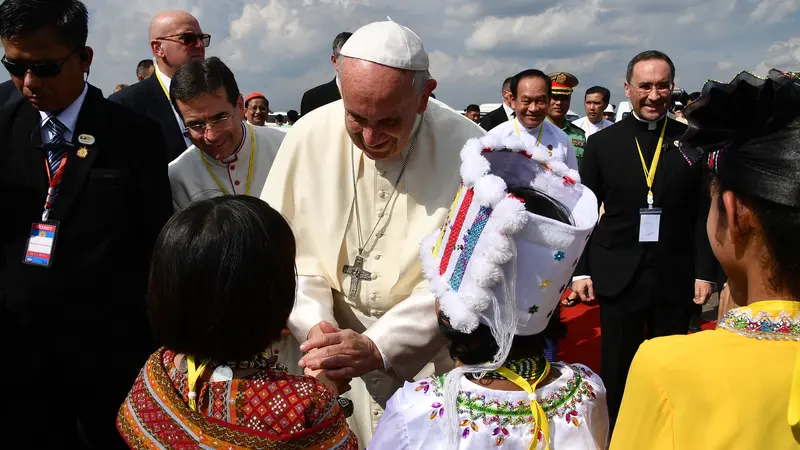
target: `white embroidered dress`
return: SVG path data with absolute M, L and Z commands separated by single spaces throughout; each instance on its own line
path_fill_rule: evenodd
M 605 389 L 600 377 L 585 366 L 554 363 L 551 370 L 559 370 L 560 377 L 535 391 L 549 421 L 551 450 L 566 449 L 574 450 L 607 448 L 608 424 Z M 462 378 L 458 399 L 461 436 L 460 449 L 482 449 L 527 450 L 534 438 L 532 434 L 533 423 L 528 396 L 524 391 L 502 391 L 489 389 Z M 445 449 L 447 433 L 444 420 L 444 377 L 435 377 L 412 383 L 406 383 L 390 400 L 375 433 L 366 447 L 370 450 L 430 450 Z M 541 433 L 537 438 L 537 449 L 545 449 Z

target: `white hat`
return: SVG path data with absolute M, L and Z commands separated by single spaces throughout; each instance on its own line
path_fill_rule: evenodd
M 516 135 L 501 139 L 490 134 L 467 142 L 461 153 L 462 186 L 443 227 L 421 243 L 423 269 L 440 304 L 440 309 L 448 318 L 452 327 L 464 333 L 472 333 L 480 322 L 491 327 L 497 325 L 491 305 L 493 298 L 502 305 L 511 302 L 504 294 L 502 280 L 515 285 L 516 317 L 515 335 L 534 335 L 543 331 L 570 279 L 576 263 L 598 218 L 597 199 L 591 191 L 579 183 L 579 174 L 562 163 L 552 159 L 545 149 L 526 150 L 522 141 Z M 551 199 L 572 218 L 569 224 L 528 211 L 523 199 L 508 192 L 522 188 L 530 189 Z M 515 280 L 510 279 L 515 270 L 520 276 Z
M 615 112 L 613 104 L 612 106 L 610 103 L 604 111 L 604 113 L 613 113 Z
M 501 139 L 493 134 L 468 140 L 461 152 L 461 168 L 462 185 L 441 229 L 427 237 L 420 245 L 423 270 L 439 303 L 440 310 L 447 318 L 451 327 L 463 333 L 471 333 L 482 323 L 490 328 L 499 348 L 492 362 L 457 367 L 448 374 L 445 384 L 445 405 L 445 422 L 452 432 L 447 435 L 451 445 L 457 440 L 457 409 L 455 405 L 459 379 L 463 373 L 481 373 L 497 369 L 505 362 L 515 335 L 536 335 L 544 330 L 557 306 L 598 218 L 597 199 L 591 190 L 580 184 L 578 172 L 549 156 L 547 150 L 539 147 L 528 150 L 521 139 L 514 135 Z M 542 215 L 545 207 L 559 212 L 560 220 Z
M 421 40 L 413 31 L 387 18 L 388 21 L 377 22 L 371 23 L 360 28 L 348 39 L 340 51 L 340 55 L 373 62 L 379 64 L 400 69 L 415 71 L 429 70 L 429 58 Z

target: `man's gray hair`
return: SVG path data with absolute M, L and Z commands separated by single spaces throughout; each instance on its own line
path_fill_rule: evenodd
M 420 97 L 425 96 L 428 86 L 428 81 L 432 79 L 432 77 L 429 70 L 419 70 L 417 71 L 407 71 L 413 73 L 412 84 L 415 90 L 415 93 Z M 337 64 L 337 84 L 341 90 L 341 87 L 339 80 L 341 76 L 342 63 L 347 56 L 339 55 L 336 60 Z

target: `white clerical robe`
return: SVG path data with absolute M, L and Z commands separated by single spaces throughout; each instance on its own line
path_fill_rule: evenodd
M 182 209 L 194 200 L 219 196 L 226 194 L 248 194 L 255 197 L 261 194 L 274 160 L 282 141 L 286 134 L 278 129 L 252 126 L 243 123 L 243 139 L 238 149 L 224 161 L 219 161 L 203 153 L 200 149 L 193 145 L 168 165 L 168 170 L 175 210 Z M 251 183 L 249 192 L 246 191 L 248 172 L 251 172 Z M 252 170 L 250 166 L 250 156 L 254 144 L 255 150 Z
M 571 141 L 568 135 L 548 120 L 544 120 L 540 125 L 531 129 L 526 129 L 517 117 L 499 125 L 490 130 L 489 134 L 497 135 L 502 138 L 513 135 L 520 136 L 523 142 L 532 149 L 538 146 L 552 152 L 553 158 L 564 163 L 571 169 L 578 170 L 578 160 Z
M 289 324 L 292 334 L 302 343 L 311 329 L 322 320 L 365 334 L 373 341 L 384 356 L 387 372 L 374 371 L 354 380 L 347 395 L 354 403 L 354 413 L 348 422 L 363 446 L 367 444 L 389 398 L 402 385 L 402 381 L 449 370 L 453 363 L 447 356 L 434 311 L 434 298 L 422 274 L 418 243 L 443 224 L 460 184 L 460 152 L 467 139 L 483 135 L 484 131 L 456 112 L 430 101 L 422 119 L 418 118 L 419 136 L 395 195 L 391 195 L 402 165 L 400 157 L 377 161 L 367 158 L 352 142 L 345 128 L 345 113 L 341 100 L 312 111 L 287 134 L 261 197 L 284 215 L 292 225 L 297 241 L 298 296 Z M 343 266 L 353 264 L 359 248 L 352 176 L 351 148 L 357 174 L 357 203 L 363 238 L 367 239 L 387 204 L 386 213 L 364 251 L 364 269 L 372 274 L 372 279 L 361 282 L 355 301 L 348 299 L 351 280 L 343 271 Z M 409 153 L 407 148 L 402 153 L 403 158 Z
M 605 119 L 601 119 L 599 123 L 595 124 L 590 121 L 585 115 L 584 117 L 574 120 L 572 124 L 582 129 L 585 133 L 587 139 L 593 134 L 605 128 L 614 124 L 615 123 Z

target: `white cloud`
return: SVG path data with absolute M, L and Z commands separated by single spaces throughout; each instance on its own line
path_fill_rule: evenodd
M 784 41 L 776 42 L 769 47 L 766 58 L 758 65 L 754 71 L 758 75 L 766 75 L 770 69 L 774 68 L 786 71 L 796 71 L 800 70 L 800 36 Z
M 800 0 L 760 0 L 759 4 L 750 16 L 755 21 L 770 24 L 780 21 L 789 16 L 800 8 Z
M 561 6 L 550 8 L 539 14 L 504 18 L 491 16 L 484 19 L 467 39 L 466 44 L 467 49 L 481 51 L 488 51 L 503 47 L 509 47 L 515 49 L 534 50 L 567 43 L 580 43 L 587 44 L 587 31 L 595 22 L 600 11 L 599 0 L 590 0 L 580 8 Z

